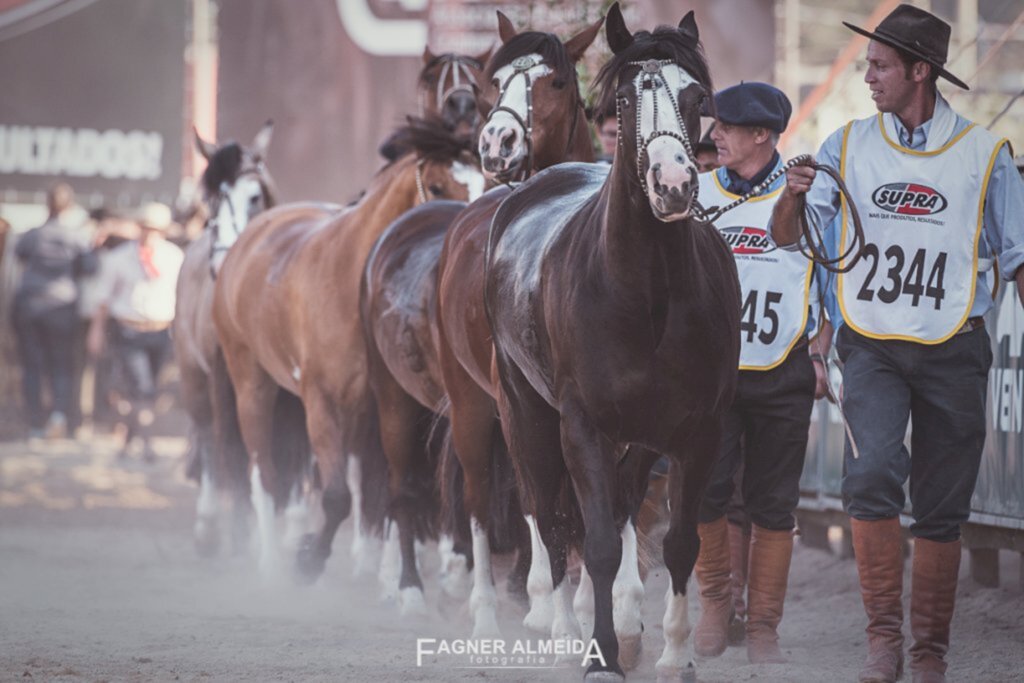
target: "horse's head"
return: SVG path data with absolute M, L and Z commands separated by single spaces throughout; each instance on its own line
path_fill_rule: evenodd
M 472 150 L 472 142 L 464 137 L 455 134 L 436 118 L 420 119 L 409 116 L 407 124 L 401 131 L 412 147 L 409 157 L 415 157 L 415 163 L 409 163 L 404 173 L 412 174 L 417 192 L 417 203 L 438 199 L 450 199 L 462 201 L 473 201 L 483 193 L 484 179 Z
M 419 79 L 419 89 L 422 113 L 426 116 L 439 115 L 447 127 L 457 135 L 469 138 L 475 134 L 479 121 L 475 89 L 480 82 L 483 67 L 490 55 L 490 50 L 476 57 L 447 53 L 435 55 L 426 47 L 423 56 L 423 66 Z
M 633 166 L 655 217 L 665 223 L 689 217 L 698 189 L 695 143 L 699 138 L 699 119 L 702 106 L 713 90 L 692 10 L 683 18 L 677 27 L 660 27 L 651 32 L 643 31 L 633 34 L 626 27 L 619 7 L 615 3 L 608 13 L 606 32 L 608 43 L 614 54 L 598 75 L 595 84 L 601 88 L 601 106 L 606 108 L 615 99 L 618 121 L 616 162 Z
M 487 65 L 484 76 L 490 80 L 497 92 L 497 99 L 480 134 L 479 147 L 484 172 L 489 178 L 506 181 L 522 171 L 528 175 L 539 150 L 553 155 L 563 155 L 580 114 L 581 104 L 575 65 L 595 38 L 604 20 L 603 16 L 564 43 L 553 34 L 530 31 L 518 34 L 507 17 L 498 11 L 499 35 L 503 43 Z
M 275 185 L 264 163 L 274 124 L 269 120 L 256 135 L 251 146 L 245 148 L 234 142 L 228 142 L 219 147 L 205 141 L 195 132 L 196 146 L 209 163 L 201 178 L 201 182 L 209 217 L 207 227 L 212 231 L 211 248 L 211 267 L 216 273 L 227 251 L 234 243 L 254 215 L 272 206 L 275 201 Z

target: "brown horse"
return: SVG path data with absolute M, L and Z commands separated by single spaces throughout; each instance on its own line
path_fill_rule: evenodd
M 474 203 L 438 202 L 418 207 L 393 223 L 376 244 L 367 261 L 363 283 L 361 309 L 366 331 L 370 378 L 378 406 L 384 450 L 389 462 L 394 510 L 403 549 L 400 590 L 412 599 L 403 611 L 422 604 L 422 584 L 411 549 L 415 523 L 429 508 L 434 490 L 423 483 L 431 481 L 437 465 L 425 455 L 426 438 L 434 412 L 442 412 L 446 394 L 441 371 L 437 308 L 438 266 L 448 227 L 468 213 L 477 218 L 483 236 L 491 214 L 509 190 L 500 187 Z M 559 161 L 593 159 L 583 107 L 575 76 L 575 63 L 598 34 L 603 18 L 564 43 L 554 35 L 536 32 L 517 33 L 507 18 L 499 12 L 499 33 L 503 43 L 485 70 L 500 86 L 499 100 L 482 129 L 480 148 L 486 150 L 485 163 L 505 174 L 516 174 L 522 166 L 529 173 Z M 472 500 L 473 546 L 476 582 L 471 602 L 477 636 L 497 631 L 487 534 L 492 519 L 487 509 L 491 485 L 503 485 L 492 476 L 492 447 L 500 438 L 493 401 L 484 393 L 483 426 L 487 439 L 476 450 L 459 453 L 460 460 L 475 458 L 466 487 L 484 486 L 487 491 Z M 452 595 L 465 588 L 470 551 L 462 536 L 442 541 L 442 548 L 454 547 L 457 554 L 445 556 L 443 587 Z M 511 481 L 506 481 L 500 516 L 522 525 Z M 523 532 L 517 577 L 523 585 L 529 560 L 529 536 Z M 459 295 L 477 298 L 476 309 L 482 311 L 482 290 L 465 281 Z M 532 102 L 532 112 L 525 107 L 528 93 Z
M 350 207 L 305 203 L 283 205 L 261 215 L 243 234 L 225 260 L 217 282 L 214 305 L 215 324 L 236 395 L 240 427 L 251 461 L 252 495 L 262 542 L 261 567 L 272 571 L 280 556 L 274 528 L 275 514 L 301 485 L 278 468 L 272 455 L 275 433 L 274 408 L 280 394 L 300 397 L 305 414 L 305 422 L 321 480 L 324 524 L 317 536 L 306 537 L 297 557 L 300 576 L 311 580 L 321 573 L 338 526 L 349 513 L 352 501 L 346 478 L 348 455 L 358 456 L 365 476 L 372 465 L 384 466 L 366 381 L 366 362 L 358 311 L 359 282 L 367 254 L 385 227 L 407 209 L 433 198 L 469 199 L 467 185 L 480 178 L 467 147 L 437 122 L 411 122 L 406 134 L 416 150 L 381 170 L 359 201 Z
M 698 183 L 693 141 L 699 140 L 699 112 L 713 89 L 691 11 L 678 26 L 630 34 L 616 4 L 609 13 L 605 30 L 614 56 L 598 75 L 603 105 L 618 104 L 618 146 L 610 173 L 584 164 L 564 164 L 538 174 L 518 188 L 495 214 L 488 243 L 485 303 L 493 333 L 502 425 L 524 492 L 524 504 L 548 553 L 563 630 L 554 636 L 578 637 L 580 628 L 567 608 L 566 550 L 576 533 L 574 515 L 559 514 L 558 502 L 574 498 L 583 522 L 587 590 L 592 588 L 594 635 L 602 656 L 591 657 L 586 680 L 622 680 L 620 661 L 633 662 L 639 652 L 643 587 L 636 569 L 635 514 L 654 453 L 669 457 L 672 523 L 664 541 L 664 559 L 672 579 L 664 622 L 665 650 L 656 667 L 659 681 L 682 681 L 694 674 L 684 643 L 688 635 L 686 585 L 698 553 L 697 509 L 709 472 L 718 452 L 723 413 L 733 398 L 738 357 L 739 284 L 729 249 L 712 226 L 690 217 Z
M 232 535 L 236 551 L 245 545 L 248 533 L 249 486 L 245 468 L 247 458 L 232 416 L 216 415 L 215 406 L 232 406 L 231 390 L 213 326 L 212 307 L 215 274 L 227 250 L 246 227 L 251 217 L 275 203 L 274 184 L 264 162 L 274 126 L 268 120 L 248 148 L 231 141 L 218 148 L 195 135 L 197 147 L 208 163 L 200 180 L 207 218 L 204 233 L 185 250 L 185 259 L 178 279 L 175 317 L 171 327 L 175 358 L 181 374 L 180 387 L 182 404 L 192 421 L 191 446 L 193 462 L 189 469 L 199 480 L 200 486 L 194 535 L 196 546 L 202 556 L 216 553 L 220 539 L 218 524 L 220 513 L 219 492 L 229 493 L 233 500 Z

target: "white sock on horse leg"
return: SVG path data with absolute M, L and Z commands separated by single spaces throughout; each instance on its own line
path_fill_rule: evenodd
M 584 563 L 581 567 L 580 582 L 573 600 L 573 608 L 581 628 L 581 636 L 584 640 L 588 640 L 592 637 L 594 624 L 595 612 L 594 594 L 593 583 Z
M 251 474 L 251 491 L 252 503 L 256 516 L 260 542 L 260 554 L 259 565 L 260 573 L 266 578 L 276 578 L 281 574 L 282 566 L 276 528 L 276 519 L 274 502 L 271 494 L 264 489 L 258 465 L 254 465 Z
M 620 648 L 619 660 L 624 669 L 634 668 L 638 664 L 641 648 L 641 640 L 642 626 L 641 613 L 644 595 L 644 587 L 639 575 L 638 556 L 638 542 L 635 528 L 632 521 L 627 520 L 621 533 L 622 543 L 622 552 L 620 564 L 612 587 L 613 607 L 613 621 Z
M 530 609 L 523 621 L 524 626 L 540 633 L 549 634 L 554 616 L 553 591 L 550 560 L 548 552 L 541 538 L 536 522 L 530 514 L 525 516 L 530 531 L 532 552 L 531 564 L 527 580 L 527 590 L 530 600 Z
M 694 671 L 693 659 L 690 650 L 688 641 L 691 629 L 688 617 L 688 601 L 685 594 L 675 594 L 670 581 L 666 596 L 666 609 L 663 621 L 663 630 L 665 642 L 665 647 L 661 656 L 656 665 L 656 672 L 686 678 L 690 678 L 684 674 L 688 670 Z M 697 675 L 693 673 L 694 681 Z
M 471 517 L 470 522 L 472 537 L 474 564 L 473 577 L 473 587 L 470 596 L 470 609 L 474 621 L 473 638 L 500 638 L 500 631 L 496 620 L 497 596 L 493 581 L 491 566 L 491 556 L 487 529 L 482 526 L 475 517 Z

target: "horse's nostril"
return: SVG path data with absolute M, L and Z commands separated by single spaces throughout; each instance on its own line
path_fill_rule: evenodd
M 506 158 L 512 155 L 514 145 L 516 141 L 517 137 L 514 130 L 505 129 L 500 135 L 500 146 L 499 155 Z

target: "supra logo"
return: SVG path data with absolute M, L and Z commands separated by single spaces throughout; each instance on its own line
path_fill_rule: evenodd
M 727 244 L 732 250 L 734 254 L 760 254 L 772 251 L 776 248 L 769 239 L 765 230 L 759 228 L 738 226 L 725 228 L 720 231 Z
M 889 183 L 876 189 L 872 196 L 872 200 L 875 205 L 887 212 L 906 215 L 932 215 L 943 211 L 947 206 L 947 199 L 936 190 L 930 187 L 913 183 Z

